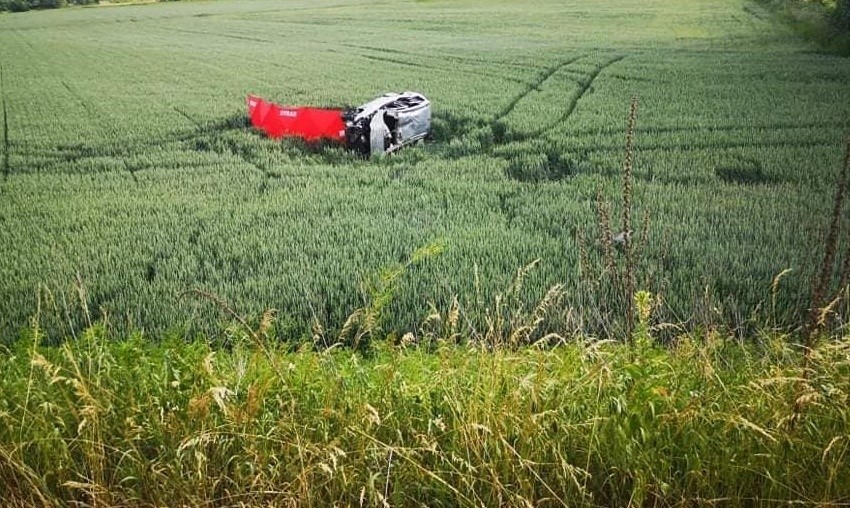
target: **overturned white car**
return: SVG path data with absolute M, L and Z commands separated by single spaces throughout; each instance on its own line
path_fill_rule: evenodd
M 342 115 L 345 126 L 345 135 L 348 146 L 366 156 L 390 153 L 404 146 L 420 141 L 429 135 L 431 127 L 431 105 L 429 100 L 419 93 L 407 91 L 402 93 L 388 93 L 358 107 L 345 110 Z

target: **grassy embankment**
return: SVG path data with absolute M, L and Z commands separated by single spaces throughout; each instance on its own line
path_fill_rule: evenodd
M 688 505 L 765 506 L 789 503 L 836 505 L 850 501 L 850 409 L 850 339 L 846 336 L 823 342 L 814 351 L 805 374 L 800 352 L 780 333 L 763 333 L 748 346 L 713 332 L 680 336 L 674 347 L 652 346 L 649 329 L 641 322 L 633 345 L 577 340 L 551 347 L 488 348 L 476 343 L 458 344 L 456 336 L 420 336 L 418 341 L 378 342 L 367 356 L 338 348 L 318 352 L 307 346 L 297 349 L 264 339 L 263 330 L 231 333 L 225 348 L 200 338 L 188 342 L 179 338 L 155 344 L 140 335 L 116 342 L 104 326 L 94 326 L 83 336 L 60 347 L 38 347 L 38 332 L 0 353 L 0 494 L 6 506 L 221 506 L 674 506 Z

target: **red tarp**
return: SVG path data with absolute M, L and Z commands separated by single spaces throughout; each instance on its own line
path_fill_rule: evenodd
M 272 138 L 277 138 L 287 136 L 294 136 L 302 138 L 308 141 L 314 141 L 324 138 L 340 141 L 345 141 L 345 126 L 341 117 L 342 109 L 322 109 L 318 108 L 281 106 L 266 101 L 250 94 L 247 98 L 248 113 L 253 126 L 263 131 Z

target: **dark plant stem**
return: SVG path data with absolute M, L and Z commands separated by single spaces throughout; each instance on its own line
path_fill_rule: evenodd
M 814 347 L 822 320 L 820 316 L 825 300 L 834 269 L 835 258 L 841 226 L 840 221 L 845 200 L 850 170 L 850 139 L 848 139 L 843 164 L 838 177 L 831 218 L 825 244 L 825 252 L 819 273 L 814 282 L 809 317 L 806 330 L 806 355 L 808 359 L 809 351 Z
M 610 222 L 610 216 L 611 212 L 608 203 L 604 200 L 601 188 L 598 188 L 596 197 L 598 229 L 600 235 L 599 240 L 602 247 L 604 268 L 608 273 L 609 277 L 613 277 L 616 270 L 613 252 L 613 237 Z
M 622 225 L 624 237 L 624 246 L 626 270 L 625 277 L 625 285 L 627 340 L 631 341 L 634 330 L 634 299 L 635 287 L 631 219 L 631 205 L 634 135 L 638 102 L 637 98 L 633 97 L 630 105 L 627 130 L 625 156 L 622 175 L 623 207 Z
M 850 241 L 849 239 L 843 256 L 838 289 L 839 293 L 844 292 L 847 288 L 848 283 L 850 283 Z M 845 154 L 843 170 L 846 178 L 850 178 L 850 136 L 847 137 L 847 145 L 845 150 Z
M 845 201 L 848 182 L 850 175 L 850 137 L 847 138 L 844 160 L 838 178 L 830 223 L 825 243 L 825 253 L 819 273 L 814 283 L 809 317 L 806 326 L 806 336 L 801 379 L 797 384 L 790 423 L 791 430 L 795 428 L 802 415 L 804 403 L 803 395 L 809 385 L 809 381 L 812 373 L 810 367 L 813 353 L 821 327 L 824 323 L 826 313 L 824 307 L 826 296 L 833 273 L 838 240 L 841 232 L 841 216 Z M 847 263 L 846 257 L 841 271 L 846 271 Z M 842 273 L 842 279 L 846 276 Z

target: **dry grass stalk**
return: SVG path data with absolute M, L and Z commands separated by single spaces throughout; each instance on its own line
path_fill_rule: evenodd
M 792 272 L 793 270 L 789 268 L 786 268 L 774 277 L 771 284 L 771 318 L 774 323 L 774 328 L 776 325 L 777 303 L 780 280 Z
M 239 315 L 223 298 L 208 291 L 197 288 L 194 288 L 183 292 L 178 296 L 182 297 L 188 295 L 193 295 L 197 297 L 211 301 L 220 309 L 229 315 L 240 324 L 255 342 L 259 343 L 259 337 L 256 331 L 252 329 L 242 316 Z

